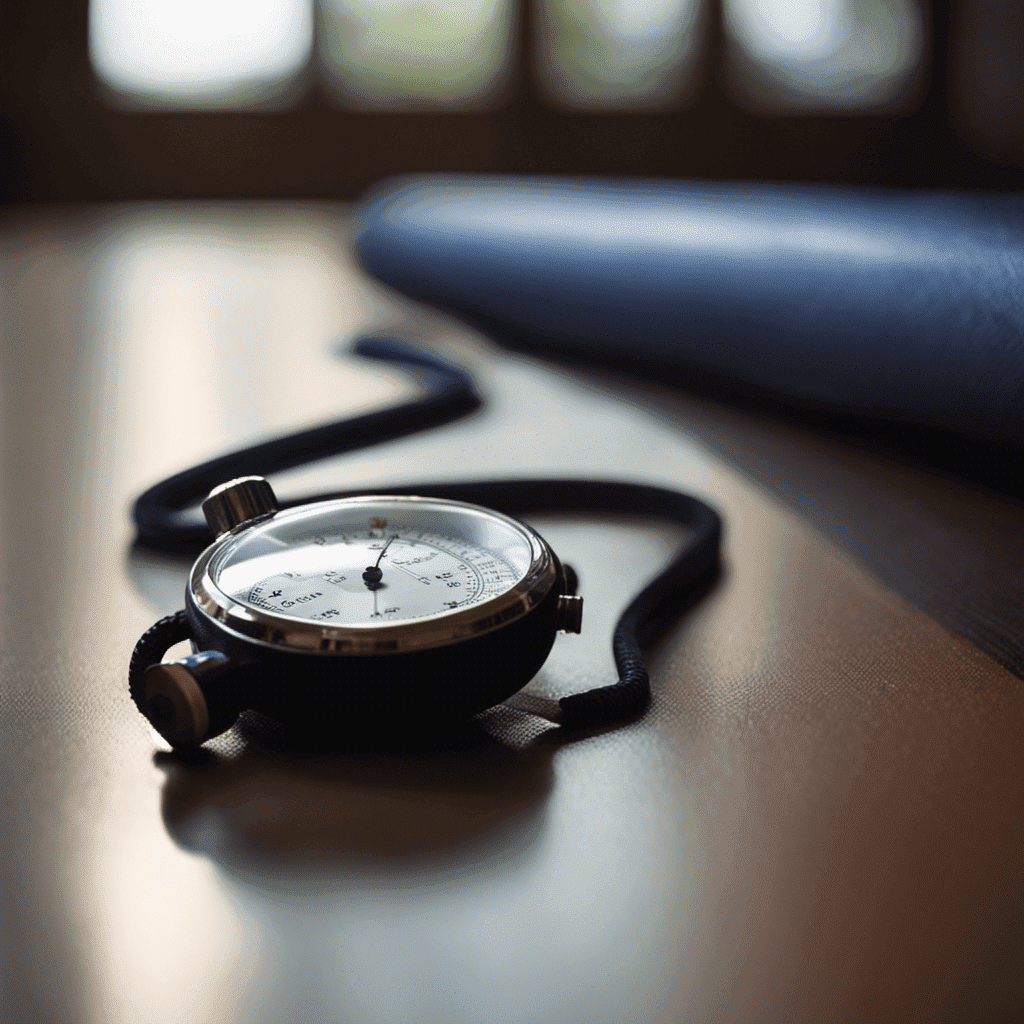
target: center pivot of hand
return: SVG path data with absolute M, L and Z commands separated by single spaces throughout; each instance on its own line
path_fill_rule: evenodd
M 381 584 L 383 573 L 379 566 L 382 559 L 393 541 L 397 539 L 397 534 L 389 539 L 382 548 L 374 565 L 366 568 L 361 576 L 369 590 L 373 590 L 378 589 Z

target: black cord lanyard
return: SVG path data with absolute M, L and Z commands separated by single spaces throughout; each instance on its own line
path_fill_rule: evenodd
M 639 716 L 650 702 L 650 687 L 642 650 L 674 616 L 697 602 L 706 593 L 718 572 L 721 522 L 713 508 L 692 496 L 654 486 L 598 480 L 556 479 L 519 479 L 456 483 L 431 482 L 372 489 L 377 494 L 447 498 L 482 505 L 515 517 L 542 512 L 637 513 L 681 524 L 691 531 L 690 539 L 674 560 L 632 600 L 618 621 L 613 637 L 613 654 L 620 677 L 617 683 L 561 698 L 559 720 L 563 727 L 581 729 L 608 725 Z M 422 396 L 396 407 L 287 435 L 207 461 L 156 484 L 140 496 L 132 509 L 140 545 L 160 552 L 197 554 L 213 540 L 207 524 L 189 512 L 212 488 L 234 477 L 259 474 L 264 476 L 450 423 L 478 409 L 483 404 L 467 371 L 408 342 L 390 337 L 365 337 L 353 347 L 358 355 L 403 366 L 424 388 Z M 189 638 L 187 620 L 182 612 L 161 620 L 139 640 L 131 661 L 129 683 L 134 692 L 145 669 L 159 661 L 173 644 Z M 282 503 L 284 508 L 330 499 L 358 496 L 366 490 L 318 494 Z

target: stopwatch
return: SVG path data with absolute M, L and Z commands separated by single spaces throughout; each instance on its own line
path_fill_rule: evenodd
M 156 662 L 133 674 L 132 697 L 159 733 L 174 746 L 196 744 L 229 728 L 243 709 L 253 709 L 281 722 L 309 724 L 311 719 L 339 731 L 406 727 L 469 716 L 497 704 L 525 686 L 546 660 L 558 631 L 580 632 L 583 599 L 575 594 L 575 575 L 563 566 L 547 542 L 529 526 L 500 512 L 462 501 L 404 495 L 358 496 L 280 509 L 270 484 L 260 476 L 235 479 L 213 489 L 202 508 L 215 538 L 190 569 L 182 621 L 194 653 L 171 663 Z

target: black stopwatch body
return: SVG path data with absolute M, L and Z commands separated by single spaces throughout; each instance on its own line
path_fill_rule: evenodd
M 191 593 L 186 594 L 186 610 L 196 651 L 221 653 L 228 663 L 202 686 L 210 720 L 210 736 L 228 730 L 243 710 L 254 710 L 290 727 L 323 734 L 347 735 L 434 728 L 460 722 L 518 692 L 536 675 L 548 657 L 557 634 L 559 598 L 565 588 L 564 570 L 558 563 L 556 582 L 536 607 L 507 626 L 467 640 L 432 649 L 368 655 L 316 654 L 276 648 L 230 631 L 198 607 Z

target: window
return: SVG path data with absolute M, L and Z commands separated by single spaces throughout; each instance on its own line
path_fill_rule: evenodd
M 538 50 L 535 59 L 542 90 L 549 101 L 568 108 L 631 109 L 670 107 L 684 99 L 692 86 L 700 19 L 699 0 L 540 0 L 537 6 Z
M 286 105 L 298 93 L 316 83 L 343 108 L 397 110 L 484 109 L 500 105 L 508 95 L 516 57 L 534 78 L 545 101 L 558 108 L 620 111 L 671 108 L 687 103 L 701 69 L 701 52 L 709 11 L 708 0 L 530 0 L 536 53 L 516 55 L 518 6 L 509 0 L 321 0 L 315 9 L 311 0 L 91 0 L 90 51 L 94 72 L 118 102 L 140 106 L 230 108 Z M 766 110 L 869 109 L 898 102 L 919 66 L 923 47 L 922 17 L 915 0 L 724 0 L 731 89 L 743 103 Z
M 426 109 L 488 106 L 499 100 L 507 88 L 512 44 L 512 7 L 502 0 L 324 0 L 322 7 L 321 38 L 326 84 L 341 104 L 367 109 Z
M 941 0 L 237 0 L 21 0 L 0 7 L 6 105 L 0 121 L 0 198 L 4 201 L 205 198 L 353 198 L 384 176 L 413 172 L 476 172 L 810 181 L 916 187 L 1024 188 L 1019 86 L 1024 62 L 1018 0 L 987 0 L 977 8 Z
M 923 49 L 922 14 L 912 0 L 728 0 L 725 7 L 727 28 L 732 41 L 730 69 L 737 94 L 760 108 L 805 108 L 853 110 L 886 106 L 909 99 L 906 89 L 919 65 Z
M 257 105 L 272 101 L 286 101 L 299 82 L 313 48 L 312 7 L 300 0 L 90 0 L 89 55 L 97 76 L 118 102 L 149 107 L 205 107 L 220 108 Z

